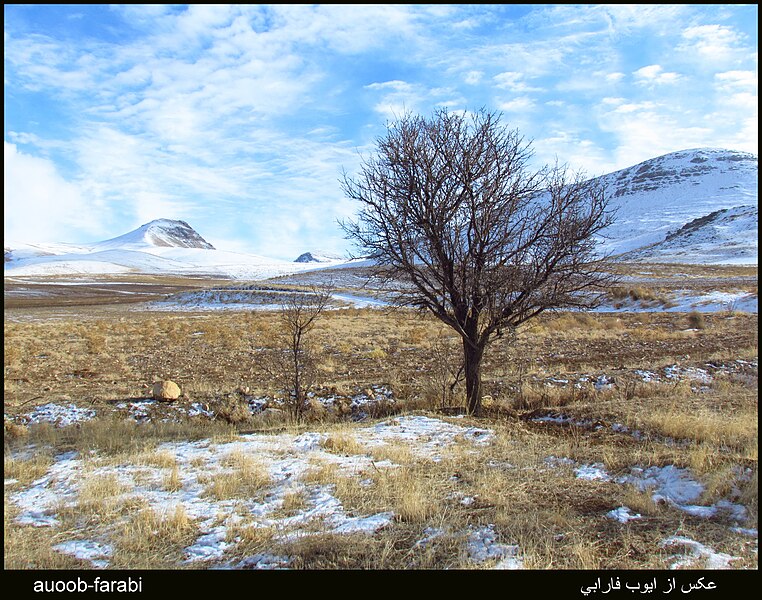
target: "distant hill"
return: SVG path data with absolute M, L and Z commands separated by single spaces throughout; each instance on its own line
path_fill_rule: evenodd
M 207 242 L 189 225 L 184 221 L 165 219 L 158 219 L 145 224 L 131 232 L 112 239 L 101 242 L 95 245 L 101 248 L 121 248 L 150 246 L 161 247 L 188 248 L 196 248 L 214 250 L 214 246 Z
M 314 267 L 255 255 L 221 251 L 214 248 L 186 222 L 159 218 L 126 234 L 104 241 L 83 245 L 61 243 L 47 244 L 17 244 L 5 251 L 5 276 L 89 275 L 134 273 L 179 275 L 231 279 L 260 279 L 290 274 Z
M 720 149 L 700 148 L 667 154 L 598 178 L 617 213 L 615 223 L 602 232 L 601 250 L 628 261 L 674 262 L 706 264 L 757 264 L 758 238 L 758 171 L 756 155 Z M 236 279 L 260 279 L 335 266 L 360 264 L 321 251 L 306 252 L 292 262 L 245 254 L 217 250 L 184 221 L 158 219 L 118 237 L 92 244 L 34 243 L 13 244 L 5 241 L 5 276 L 29 276 L 128 273 L 171 274 Z
M 345 262 L 340 256 L 325 252 L 305 252 L 295 259 L 295 263 L 328 263 Z
M 660 261 L 715 264 L 722 263 L 757 263 L 758 229 L 756 218 L 758 203 L 758 160 L 755 154 L 719 149 L 701 148 L 667 154 L 598 178 L 617 213 L 616 222 L 604 231 L 603 250 L 630 260 L 656 260 Z
M 756 256 L 758 249 L 758 206 L 742 206 L 728 209 L 721 209 L 687 223 L 676 231 L 668 233 L 663 241 L 623 254 L 621 259 L 631 261 L 695 263 L 700 258 L 699 262 L 709 264 L 748 264 L 750 258 Z

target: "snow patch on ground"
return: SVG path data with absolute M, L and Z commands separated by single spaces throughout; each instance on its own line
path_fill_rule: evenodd
M 109 564 L 108 558 L 112 555 L 113 550 L 110 545 L 91 540 L 70 540 L 53 546 L 53 549 L 64 554 L 70 555 L 78 559 L 90 561 L 95 568 L 107 568 Z
M 605 470 L 604 465 L 595 463 L 597 464 L 583 465 L 574 470 L 577 478 L 592 481 L 610 481 L 611 477 Z
M 523 561 L 519 555 L 519 547 L 515 545 L 509 545 L 498 543 L 494 525 L 491 524 L 471 531 L 468 541 L 468 549 L 469 557 L 473 562 L 482 563 L 489 561 L 496 561 L 492 569 L 505 570 L 516 570 L 524 568 Z
M 65 406 L 58 405 L 54 403 L 49 403 L 44 405 L 36 407 L 33 412 L 27 415 L 28 423 L 51 423 L 58 427 L 64 427 L 73 424 L 93 419 L 96 414 L 96 410 L 80 408 L 72 404 Z
M 90 480 L 96 477 L 116 477 L 125 491 L 110 501 L 117 502 L 138 498 L 159 515 L 170 515 L 180 508 L 197 525 L 197 538 L 184 551 L 188 564 L 202 564 L 224 568 L 280 568 L 288 565 L 288 558 L 266 555 L 233 563 L 224 558 L 235 550 L 236 540 L 231 540 L 230 528 L 244 524 L 249 527 L 270 527 L 276 532 L 275 540 L 285 541 L 324 531 L 340 534 L 359 533 L 371 534 L 393 522 L 394 514 L 388 511 L 371 514 L 349 514 L 334 495 L 333 485 L 307 483 L 304 476 L 318 465 L 336 465 L 339 476 L 358 476 L 372 485 L 372 473 L 397 466 L 388 461 L 374 462 L 368 454 L 341 455 L 328 452 L 323 445 L 328 436 L 319 432 L 306 432 L 299 435 L 243 435 L 232 442 L 215 443 L 208 439 L 189 442 L 168 442 L 157 447 L 155 452 L 174 456 L 181 484 L 178 489 L 169 490 L 162 484 L 172 469 L 148 464 L 111 464 L 94 454 L 84 458 L 72 452 L 58 456 L 46 474 L 23 489 L 11 494 L 10 499 L 20 510 L 17 522 L 38 527 L 58 525 L 58 510 L 77 507 L 84 471 Z M 410 443 L 419 457 L 437 460 L 444 449 L 458 443 L 480 446 L 490 443 L 495 435 L 489 430 L 459 426 L 437 419 L 421 416 L 403 416 L 351 432 L 357 442 L 369 448 L 391 443 Z M 236 456 L 253 457 L 266 466 L 271 480 L 257 497 L 218 499 L 204 492 L 210 477 L 235 473 L 229 459 Z M 69 539 L 59 550 L 90 560 L 98 567 L 108 567 L 108 545 Z M 485 534 L 479 538 L 487 558 L 500 558 L 500 564 L 513 565 L 516 557 Z M 285 517 L 281 511 L 287 493 L 301 493 L 305 498 L 305 507 Z
M 633 514 L 629 508 L 624 506 L 622 506 L 610 511 L 605 515 L 621 523 L 626 523 L 632 520 L 640 519 L 643 517 L 639 514 Z
M 716 553 L 713 549 L 702 544 L 687 537 L 681 536 L 673 536 L 663 540 L 660 544 L 662 548 L 682 548 L 684 553 L 673 555 L 669 558 L 671 562 L 669 569 L 695 568 L 706 569 L 731 569 L 733 560 L 740 560 L 740 558 L 723 553 Z
M 704 491 L 704 487 L 691 476 L 689 469 L 683 469 L 670 465 L 662 467 L 653 466 L 645 469 L 638 467 L 630 468 L 631 474 L 618 478 L 617 482 L 623 484 L 631 484 L 641 490 L 653 490 L 652 499 L 656 502 L 665 501 L 679 507 L 686 506 L 691 502 L 699 498 Z
M 287 568 L 290 562 L 290 557 L 259 553 L 245 558 L 234 564 L 230 563 L 224 566 L 226 568 L 240 570 L 274 570 Z
M 701 293 L 690 290 L 675 290 L 669 293 L 668 304 L 657 302 L 645 302 L 628 299 L 612 301 L 604 301 L 594 312 L 628 312 L 694 312 L 709 313 L 727 311 L 734 311 L 750 313 L 758 313 L 758 298 L 757 294 L 744 291 L 732 292 L 713 292 Z
M 574 472 L 577 478 L 592 481 L 614 482 L 622 485 L 629 484 L 642 491 L 650 491 L 652 500 L 656 503 L 666 503 L 690 515 L 702 518 L 711 518 L 721 512 L 733 520 L 742 522 L 747 516 L 745 507 L 723 498 L 711 506 L 694 504 L 704 492 L 704 486 L 694 479 L 689 469 L 680 468 L 673 465 L 644 467 L 630 467 L 630 473 L 614 479 L 606 470 L 603 464 L 595 464 L 584 464 L 576 468 Z M 620 520 L 625 514 L 621 507 L 608 513 L 609 517 Z M 555 459 L 555 464 L 560 459 Z
M 453 444 L 457 436 L 477 446 L 490 444 L 494 438 L 494 433 L 490 430 L 471 427 L 467 428 L 436 419 L 423 416 L 407 416 L 387 420 L 372 427 L 372 435 L 366 440 L 366 444 L 370 446 L 381 444 L 392 440 L 415 443 L 411 447 L 414 454 L 418 456 L 428 457 L 436 461 L 441 460 L 440 451 Z

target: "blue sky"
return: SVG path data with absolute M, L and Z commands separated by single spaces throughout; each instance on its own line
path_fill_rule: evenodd
M 346 5 L 5 5 L 4 233 L 6 240 L 86 242 L 115 237 L 157 218 L 184 219 L 217 248 L 292 260 L 304 251 L 346 252 L 349 248 L 336 220 L 351 218 L 358 207 L 343 196 L 339 183 L 342 171 L 357 173 L 361 156 L 370 154 L 390 119 L 406 111 L 429 115 L 434 109 L 502 111 L 502 122 L 532 141 L 537 167 L 558 160 L 595 177 L 668 152 L 697 147 L 720 147 L 757 153 L 757 5 Z

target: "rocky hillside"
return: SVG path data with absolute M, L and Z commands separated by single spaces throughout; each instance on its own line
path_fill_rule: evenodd
M 756 262 L 757 236 L 756 210 L 758 205 L 757 155 L 720 149 L 702 148 L 671 153 L 598 178 L 617 212 L 617 219 L 614 225 L 606 230 L 603 246 L 606 251 L 630 258 L 669 260 L 673 262 Z M 742 239 L 735 247 L 727 244 L 740 235 Z M 679 246 L 680 255 L 671 253 Z M 713 244 L 722 245 L 715 249 Z
M 145 245 L 160 247 L 189 248 L 196 248 L 214 250 L 214 246 L 207 242 L 187 223 L 181 220 L 159 219 L 145 224 L 133 231 L 115 238 L 96 244 L 102 248 L 115 247 L 125 247 Z

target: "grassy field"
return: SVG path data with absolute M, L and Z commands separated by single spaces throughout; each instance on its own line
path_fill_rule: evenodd
M 6 303 L 4 332 L 5 460 L 5 567 L 27 569 L 113 568 L 472 569 L 490 568 L 573 569 L 757 568 L 758 477 L 757 315 L 728 310 L 716 312 L 634 312 L 545 315 L 490 348 L 484 366 L 485 415 L 477 418 L 457 414 L 463 390 L 451 387 L 459 350 L 452 333 L 430 317 L 405 311 L 349 308 L 327 312 L 309 338 L 319 370 L 304 423 L 290 423 L 280 408 L 283 395 L 270 375 L 268 360 L 281 349 L 274 312 L 154 312 L 102 301 L 23 302 L 23 294 Z M 700 287 L 714 278 L 717 288 L 756 290 L 756 271 L 652 267 L 628 272 L 627 289 L 675 289 L 675 275 Z M 172 404 L 151 401 L 151 384 L 164 378 L 178 382 L 184 395 Z

